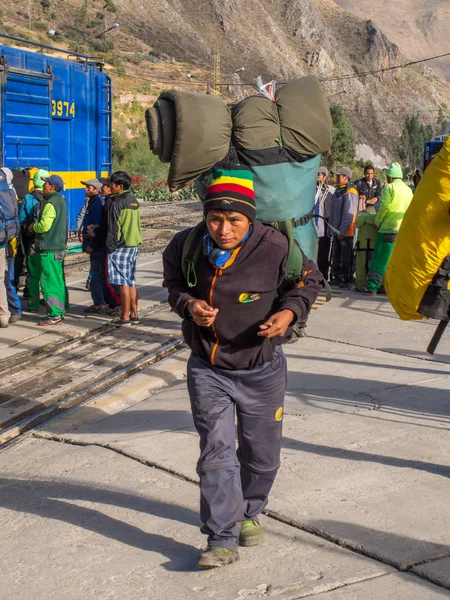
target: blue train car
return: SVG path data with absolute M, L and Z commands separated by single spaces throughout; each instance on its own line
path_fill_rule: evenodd
M 66 185 L 65 192 L 69 213 L 69 229 L 75 229 L 77 215 L 85 199 L 83 181 L 95 177 L 106 177 L 111 170 L 112 154 L 112 143 L 111 80 L 102 69 L 102 65 L 80 56 L 75 56 L 71 59 L 56 58 L 45 54 L 0 45 L 0 165 L 13 169 L 26 168 L 43 168 L 62 177 Z

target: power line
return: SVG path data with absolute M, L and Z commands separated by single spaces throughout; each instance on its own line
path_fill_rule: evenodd
M 404 68 L 450 56 L 450 51 L 442 54 L 428 57 L 412 61 L 402 64 L 368 71 L 337 76 L 318 78 L 322 82 L 347 80 L 379 74 L 395 70 Z M 255 82 L 223 83 L 217 82 L 215 85 L 222 87 L 232 86 L 243 87 L 255 87 Z M 157 80 L 166 83 L 180 83 L 187 84 L 183 80 Z M 191 84 L 200 85 L 211 85 L 211 82 L 203 81 L 199 80 L 199 81 L 190 82 Z M 25 25 L 20 21 L 8 16 L 7 20 L 25 27 Z M 278 82 L 281 84 L 288 83 L 286 82 Z
M 394 66 L 382 68 L 374 70 L 358 73 L 332 77 L 324 78 L 318 78 L 322 81 L 337 81 L 363 77 L 370 75 L 374 75 L 398 69 L 402 69 L 407 67 L 437 59 L 446 57 L 450 56 L 450 52 L 442 54 L 429 57 Z

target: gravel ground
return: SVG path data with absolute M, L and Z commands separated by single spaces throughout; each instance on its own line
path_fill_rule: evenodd
M 144 228 L 166 229 L 164 228 L 183 229 L 186 227 L 194 225 L 201 219 L 202 213 L 202 207 L 199 199 L 194 200 L 165 203 L 159 203 L 141 202 L 141 214 L 142 224 Z
M 163 251 L 175 232 L 194 225 L 201 220 L 202 214 L 201 202 L 197 199 L 187 201 L 160 203 L 141 202 L 141 221 L 144 240 L 139 252 L 140 256 L 151 256 Z M 68 255 L 65 261 L 66 276 L 78 273 L 89 273 L 89 261 L 87 255 L 83 254 Z

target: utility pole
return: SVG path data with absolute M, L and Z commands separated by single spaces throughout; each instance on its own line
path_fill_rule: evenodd
M 220 68 L 220 54 L 218 51 L 214 51 L 214 90 L 215 94 L 220 95 L 220 81 L 221 77 Z

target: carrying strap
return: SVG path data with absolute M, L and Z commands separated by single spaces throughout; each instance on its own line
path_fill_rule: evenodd
M 317 218 L 323 219 L 328 228 L 336 235 L 340 235 L 340 232 L 329 223 L 329 221 L 323 216 L 312 212 L 308 214 L 298 218 L 299 219 L 293 219 L 291 220 L 294 226 L 294 228 L 297 227 L 306 225 L 310 220 Z
M 187 237 L 183 247 L 181 267 L 183 275 L 187 283 L 189 288 L 194 288 L 197 284 L 197 277 L 195 267 L 202 250 L 202 239 L 206 232 L 206 221 L 202 221 L 192 229 Z
M 268 223 L 273 227 L 282 233 L 287 239 L 289 244 L 286 265 L 286 272 L 285 277 L 281 285 L 282 290 L 291 288 L 300 280 L 302 275 L 303 259 L 302 253 L 298 244 L 294 237 L 294 229 L 292 221 L 280 222 Z M 202 240 L 207 230 L 205 221 L 202 221 L 191 230 L 184 244 L 183 249 L 181 263 L 182 272 L 189 288 L 194 288 L 197 284 L 196 265 L 203 247 Z
M 302 279 L 303 273 L 303 255 L 299 245 L 294 236 L 295 227 L 300 226 L 296 223 L 300 220 L 291 220 L 266 223 L 284 235 L 288 241 L 288 254 L 286 262 L 286 269 L 285 276 L 280 286 L 280 290 L 282 293 L 294 287 Z M 191 230 L 183 246 L 181 266 L 183 276 L 186 281 L 189 288 L 194 288 L 197 284 L 196 265 L 203 247 L 202 240 L 207 230 L 205 221 L 202 221 Z M 331 287 L 325 282 L 324 286 L 327 302 L 331 300 Z M 304 225 L 310 220 L 309 219 L 303 222 Z

